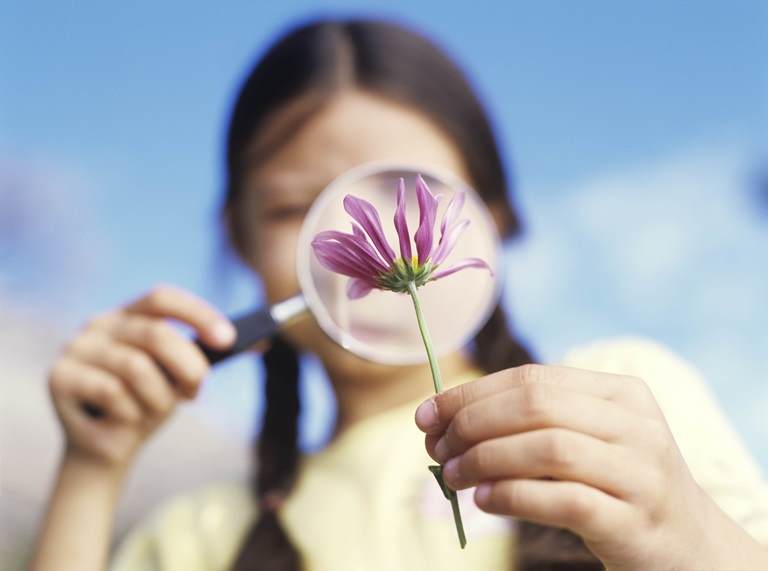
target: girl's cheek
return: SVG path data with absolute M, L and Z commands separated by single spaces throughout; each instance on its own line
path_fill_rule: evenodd
M 299 287 L 296 269 L 296 250 L 298 235 L 298 226 L 294 229 L 284 225 L 276 227 L 267 227 L 259 238 L 259 249 L 258 256 L 261 276 L 268 300 L 272 303 L 286 299 L 298 293 Z
M 287 299 L 299 293 L 299 285 L 296 267 L 296 252 L 300 223 L 295 224 L 264 224 L 258 238 L 258 267 L 268 303 L 273 303 Z M 320 355 L 329 354 L 339 349 L 322 331 L 313 318 L 306 318 L 298 321 L 285 328 L 282 333 L 294 346 Z

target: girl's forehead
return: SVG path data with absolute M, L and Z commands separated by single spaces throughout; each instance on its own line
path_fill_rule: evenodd
M 277 194 L 281 196 L 294 195 L 298 198 L 315 197 L 326 185 L 349 169 L 371 161 L 387 161 L 403 163 L 419 163 L 425 166 L 453 172 L 463 177 L 464 162 L 458 149 L 448 137 L 420 112 L 406 106 L 371 95 L 356 93 L 340 95 L 302 123 L 300 127 L 282 140 L 282 144 L 250 170 L 247 186 L 256 186 L 264 195 Z

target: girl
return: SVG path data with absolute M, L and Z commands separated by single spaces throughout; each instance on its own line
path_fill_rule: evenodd
M 339 348 L 309 319 L 294 324 L 264 352 L 267 407 L 258 444 L 258 463 L 251 496 L 241 485 L 221 485 L 170 501 L 128 536 L 112 561 L 115 571 L 163 570 L 438 569 L 598 570 L 606 567 L 614 571 L 768 569 L 768 507 L 768 494 L 755 466 L 693 370 L 658 345 L 635 339 L 612 340 L 573 350 L 560 365 L 534 365 L 531 354 L 507 328 L 507 318 L 498 307 L 470 346 L 440 359 L 447 390 L 433 399 L 427 365 L 396 367 L 367 362 Z M 304 213 L 322 188 L 343 171 L 370 160 L 405 161 L 454 172 L 479 191 L 504 238 L 520 234 L 519 217 L 510 202 L 505 173 L 486 113 L 462 74 L 443 52 L 419 35 L 392 24 L 373 21 L 321 21 L 298 28 L 279 40 L 256 65 L 241 88 L 230 122 L 227 143 L 227 189 L 222 216 L 237 254 L 261 277 L 268 302 L 286 299 L 298 290 L 293 254 Z M 188 324 L 210 346 L 224 349 L 235 337 L 230 322 L 198 298 L 170 287 L 159 287 L 129 304 L 92 319 L 75 337 L 52 368 L 49 387 L 66 436 L 66 447 L 32 569 L 90 571 L 105 567 L 114 507 L 125 475 L 139 447 L 182 400 L 195 397 L 208 366 L 198 348 L 165 323 L 168 318 Z M 297 448 L 299 353 L 313 352 L 325 367 L 337 399 L 338 416 L 331 442 L 319 453 L 301 456 Z M 459 491 L 470 544 L 459 550 L 450 509 L 426 468 L 430 456 L 444 465 L 447 484 Z M 101 408 L 103 417 L 83 413 L 82 402 Z

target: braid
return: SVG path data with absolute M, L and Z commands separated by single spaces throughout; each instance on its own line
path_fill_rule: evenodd
M 302 567 L 300 554 L 281 525 L 276 512 L 281 502 L 289 493 L 295 480 L 299 456 L 298 443 L 298 418 L 300 410 L 299 391 L 299 360 L 295 349 L 278 336 L 274 338 L 269 350 L 263 355 L 265 371 L 265 412 L 257 446 L 258 466 L 253 483 L 259 509 L 258 518 L 247 535 L 232 571 L 299 571 Z
M 488 373 L 533 362 L 534 358 L 525 346 L 513 337 L 508 327 L 506 317 L 500 305 L 497 305 L 482 329 L 476 335 L 474 341 L 474 358 L 477 365 Z
M 523 571 L 602 571 L 604 568 L 601 562 L 588 550 L 579 536 L 567 530 L 520 520 L 518 525 L 517 560 L 514 568 Z M 497 306 L 483 328 L 476 334 L 474 342 L 474 361 L 484 371 L 489 373 L 534 362 L 532 354 L 510 332 L 505 315 L 501 306 Z
M 604 571 L 605 567 L 600 560 L 593 555 L 586 546 L 580 536 L 566 529 L 542 525 L 520 520 L 518 526 L 517 569 L 524 571 Z

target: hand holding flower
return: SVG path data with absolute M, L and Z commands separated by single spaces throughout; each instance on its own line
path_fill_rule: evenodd
M 476 486 L 475 500 L 479 508 L 490 513 L 519 517 L 541 524 L 567 528 L 580 535 L 593 553 L 612 571 L 692 571 L 736 569 L 751 570 L 768 569 L 768 552 L 726 515 L 693 480 L 657 402 L 645 383 L 637 378 L 556 366 L 528 365 L 499 372 L 443 392 L 419 405 L 415 422 L 426 434 L 426 449 L 435 460 L 444 464 L 443 476 L 447 485 L 455 490 Z

